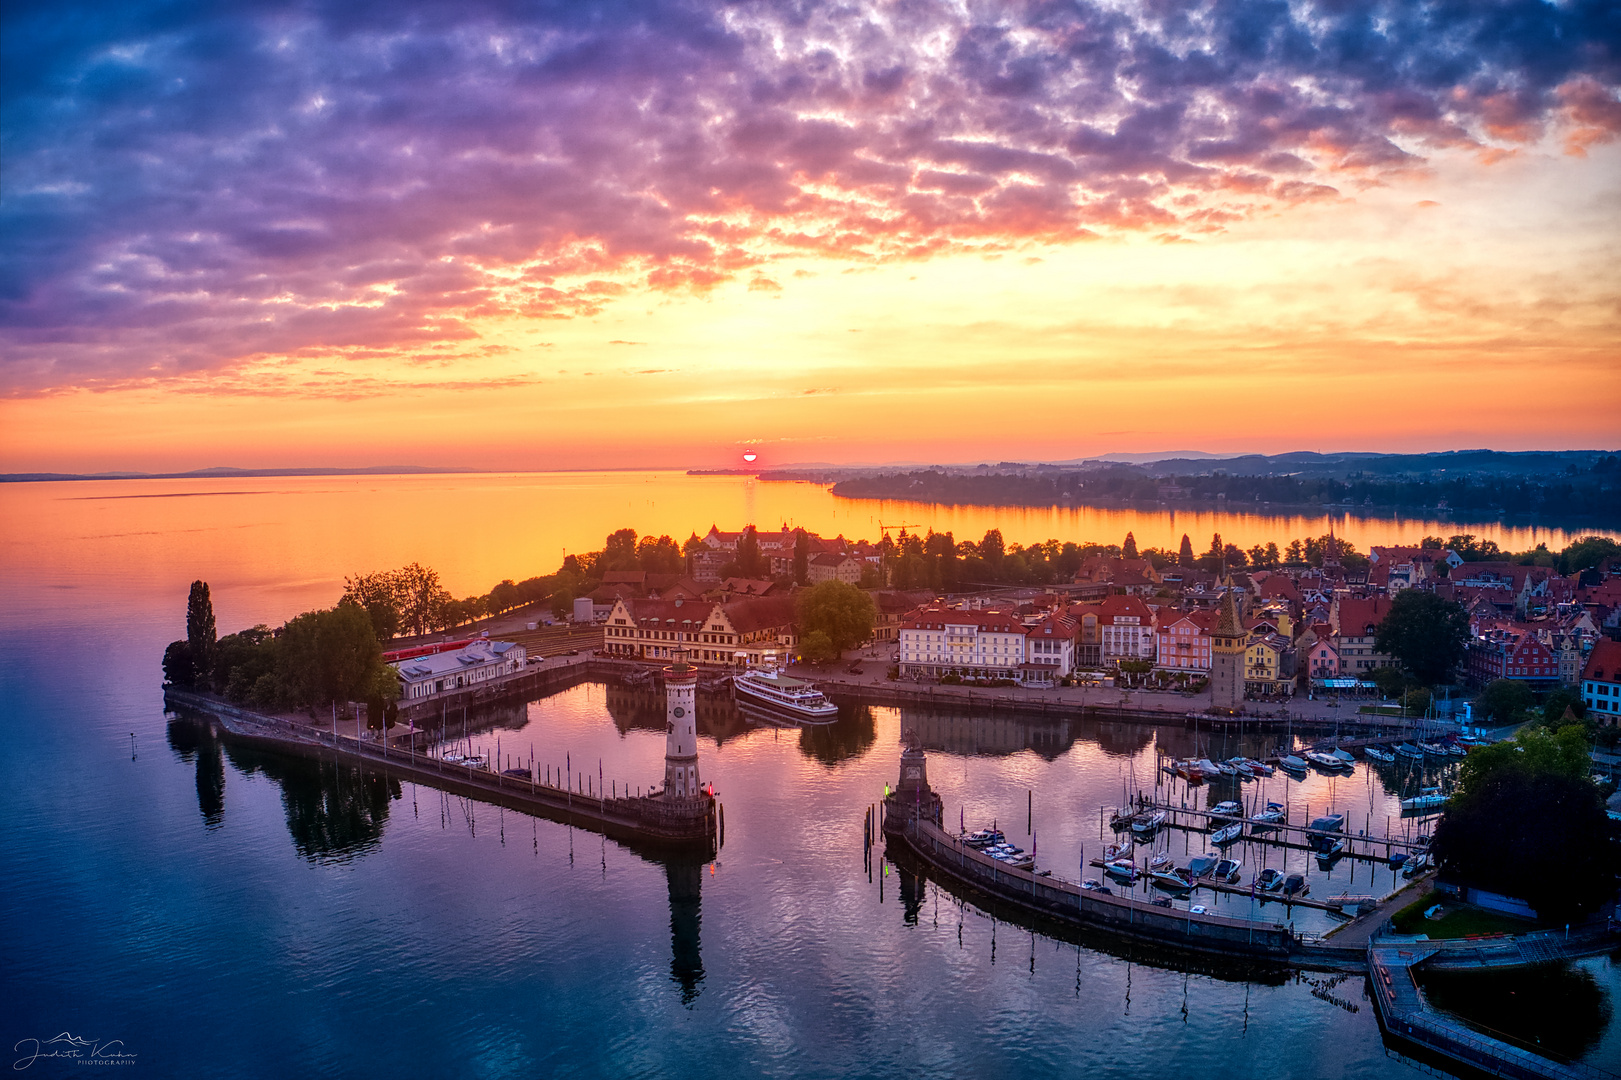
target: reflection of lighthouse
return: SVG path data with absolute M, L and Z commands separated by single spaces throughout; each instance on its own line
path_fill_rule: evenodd
M 702 863 L 686 860 L 672 860 L 666 864 L 671 916 L 672 953 L 671 978 L 680 987 L 682 1003 L 690 1006 L 696 999 L 704 976 L 700 944 Z
M 679 653 L 675 663 L 664 669 L 667 704 L 666 770 L 663 795 L 665 799 L 691 799 L 700 796 L 695 711 L 696 669 L 687 664 L 684 653 Z

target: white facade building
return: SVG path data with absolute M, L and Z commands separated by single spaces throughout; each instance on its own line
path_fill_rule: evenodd
M 1015 679 L 1027 658 L 1026 644 L 1031 630 L 1012 614 L 996 611 L 963 611 L 932 605 L 916 611 L 899 629 L 900 674 L 934 677 L 953 675 L 970 677 Z
M 405 701 L 420 700 L 438 693 L 457 690 L 516 673 L 527 662 L 524 646 L 511 642 L 478 639 L 460 649 L 404 659 L 393 663 L 401 685 L 401 699 Z

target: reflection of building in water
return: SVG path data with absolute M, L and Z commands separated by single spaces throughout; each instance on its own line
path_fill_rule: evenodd
M 606 686 L 606 709 L 621 734 L 634 729 L 656 731 L 666 730 L 668 704 L 662 686 L 634 687 L 611 683 Z M 754 728 L 740 713 L 730 694 L 725 692 L 707 693 L 700 690 L 694 700 L 698 733 L 714 738 L 718 746 Z
M 870 706 L 846 706 L 840 708 L 840 718 L 831 724 L 806 725 L 799 729 L 799 749 L 805 755 L 830 766 L 861 755 L 876 741 L 876 723 Z
M 923 748 L 961 754 L 1000 755 L 1032 750 L 1048 760 L 1055 759 L 1069 749 L 1075 740 L 1078 723 L 1068 718 L 1004 714 L 976 717 L 901 709 L 901 724 L 904 729 L 915 731 Z
M 704 862 L 671 860 L 665 864 L 669 891 L 672 948 L 671 979 L 679 986 L 682 1003 L 691 1005 L 699 995 L 704 973 L 701 957 L 701 886 Z

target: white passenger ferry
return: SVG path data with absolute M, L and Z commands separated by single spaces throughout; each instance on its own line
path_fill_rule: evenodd
M 837 720 L 838 708 L 809 683 L 774 671 L 752 670 L 737 675 L 732 681 L 734 696 L 739 702 L 762 707 L 772 714 L 792 719 L 801 723 L 827 723 Z

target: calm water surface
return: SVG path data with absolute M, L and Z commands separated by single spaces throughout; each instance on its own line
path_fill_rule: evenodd
M 727 846 L 713 863 L 654 861 L 598 837 L 420 789 L 219 745 L 201 728 L 163 713 L 157 666 L 164 644 L 183 633 L 184 585 L 198 575 L 214 582 L 221 631 L 333 602 L 343 574 L 418 559 L 438 566 L 458 592 L 552 568 L 564 544 L 593 545 L 616 524 L 671 534 L 768 514 L 839 532 L 793 499 L 817 488 L 618 475 L 594 478 L 433 478 L 161 484 L 14 485 L 0 491 L 0 692 L 7 739 L 0 930 L 7 1044 L 63 1033 L 123 1041 L 141 1075 L 663 1076 L 698 1071 L 791 1076 L 1074 1074 L 1091 1070 L 1159 1077 L 1193 1062 L 1208 1076 L 1303 1075 L 1412 1076 L 1411 1068 L 1387 1056 L 1359 979 L 1314 998 L 1308 983 L 1154 965 L 1147 957 L 1057 940 L 987 915 L 879 860 L 870 873 L 862 857 L 860 816 L 894 778 L 901 730 L 918 730 L 949 814 L 975 825 L 995 819 L 1023 846 L 1028 792 L 1041 863 L 1068 878 L 1099 848 L 1098 813 L 1132 782 L 1151 783 L 1156 752 L 1238 752 L 1183 731 L 856 709 L 822 732 L 752 729 L 721 702 L 705 703 L 701 768 L 726 805 Z M 661 777 L 662 714 L 656 697 L 593 684 L 477 719 L 471 737 L 480 747 L 641 787 Z M 1297 818 L 1330 806 L 1378 833 L 1406 776 L 1372 776 L 1361 765 L 1353 778 L 1266 786 Z M 1603 958 L 1560 986 L 1591 1005 L 1573 1039 L 1591 1062 L 1621 1063 L 1621 1038 L 1607 1010 L 1621 983 Z M 1315 894 L 1390 885 L 1344 862 L 1329 879 L 1310 866 Z M 1329 916 L 1267 904 L 1255 916 L 1320 931 Z M 64 1076 L 83 1069 L 41 1059 L 28 1072 Z M 1226 793 L 1173 788 L 1193 805 Z M 1250 871 L 1263 864 L 1258 849 L 1241 852 Z

